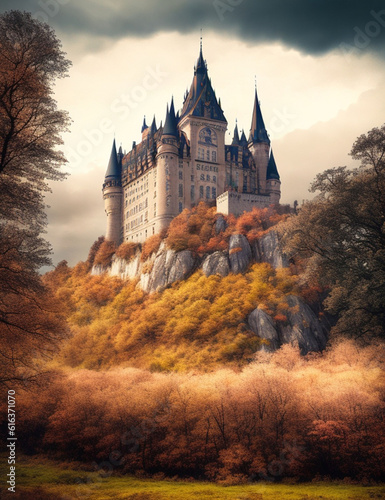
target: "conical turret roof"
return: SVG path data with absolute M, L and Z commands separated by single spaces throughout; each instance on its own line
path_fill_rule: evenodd
M 177 126 L 177 121 L 175 113 L 174 102 L 172 97 L 170 108 L 169 110 L 167 105 L 167 108 L 165 124 L 164 126 L 162 135 L 169 135 L 177 137 L 178 133 Z
M 146 123 L 146 118 L 144 115 L 143 124 L 141 130 L 142 134 L 144 131 L 144 129 L 145 131 L 148 127 Z
M 152 122 L 150 131 L 151 135 L 154 135 L 157 130 L 156 123 L 155 114 Z
M 271 152 L 267 168 L 266 176 L 266 180 L 273 179 L 279 180 L 280 178 L 277 168 L 274 156 L 272 149 Z
M 234 129 L 234 133 L 232 141 L 232 145 L 239 145 L 240 143 L 239 134 L 238 130 L 237 121 Z
M 121 169 L 116 149 L 116 142 L 114 138 L 109 162 L 105 177 L 108 178 L 120 178 L 121 174 Z
M 270 140 L 265 126 L 261 110 L 260 104 L 258 98 L 257 89 L 255 86 L 255 98 L 253 112 L 251 127 L 250 132 L 250 141 L 254 143 L 263 142 L 270 144 Z

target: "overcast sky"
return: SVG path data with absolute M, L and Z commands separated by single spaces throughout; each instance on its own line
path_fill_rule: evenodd
M 49 222 L 47 237 L 54 249 L 54 264 L 65 258 L 71 265 L 86 259 L 91 243 L 106 230 L 101 188 L 114 136 L 124 149 L 131 150 L 132 141 L 139 141 L 143 114 L 150 123 L 155 113 L 158 125 L 165 117 L 166 105 L 173 95 L 177 109 L 182 106 L 184 91 L 190 86 L 199 49 L 200 28 L 203 28 L 203 51 L 213 85 L 228 122 L 228 142 L 230 142 L 235 123 L 248 134 L 250 128 L 255 76 L 263 113 L 282 180 L 282 202 L 291 203 L 312 197 L 307 188 L 316 174 L 330 167 L 342 165 L 355 166 L 348 154 L 357 136 L 385 123 L 385 3 L 380 0 L 142 0 L 1 0 L 0 11 L 15 9 L 30 11 L 37 19 L 48 22 L 56 31 L 73 66 L 69 78 L 59 81 L 56 87 L 56 96 L 60 108 L 68 110 L 73 121 L 70 134 L 66 134 L 64 148 L 69 161 L 66 169 L 70 174 L 67 180 L 53 185 L 53 194 L 47 197 Z

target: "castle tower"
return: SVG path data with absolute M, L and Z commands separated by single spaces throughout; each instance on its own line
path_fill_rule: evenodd
M 167 107 L 165 123 L 157 153 L 158 176 L 157 209 L 156 219 L 158 228 L 167 227 L 173 218 L 179 213 L 177 204 L 178 200 L 175 195 L 178 191 L 178 139 L 179 133 L 177 127 L 177 119 L 175 113 L 174 102 L 172 98 L 170 108 Z
M 280 200 L 281 192 L 281 185 L 280 178 L 276 164 L 274 156 L 272 149 L 271 151 L 267 169 L 266 180 L 266 190 L 269 195 L 270 193 L 271 204 L 278 204 Z
M 253 156 L 257 170 L 257 191 L 261 193 L 266 193 L 266 177 L 269 160 L 270 140 L 265 126 L 257 93 L 257 88 L 255 88 L 255 97 L 252 120 L 249 139 L 249 148 Z
M 121 179 L 121 169 L 123 154 L 121 147 L 119 150 L 119 155 L 117 154 L 116 147 L 116 143 L 114 139 L 110 158 L 103 186 L 103 196 L 105 207 L 105 211 L 107 215 L 107 226 L 105 238 L 108 241 L 112 241 L 118 246 L 121 241 L 122 215 L 122 205 L 123 193 Z
M 226 174 L 225 159 L 225 133 L 227 129 L 227 122 L 214 91 L 209 77 L 206 63 L 203 56 L 201 41 L 199 56 L 195 67 L 193 80 L 189 92 L 185 98 L 178 126 L 180 130 L 185 136 L 190 146 L 191 162 L 191 177 L 194 181 L 194 191 L 191 187 L 191 205 L 202 201 L 209 201 L 214 200 L 218 193 L 223 193 L 225 189 Z

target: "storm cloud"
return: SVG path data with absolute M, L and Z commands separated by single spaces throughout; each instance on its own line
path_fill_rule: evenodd
M 385 56 L 385 6 L 383 0 L 196 0 L 141 0 L 90 0 L 83 2 L 76 2 L 72 0 L 2 0 L 0 10 L 19 9 L 29 11 L 39 19 L 46 20 L 62 33 L 74 36 L 89 37 L 95 40 L 94 50 L 101 46 L 96 41 L 103 39 L 118 39 L 130 36 L 146 37 L 160 31 L 199 32 L 200 28 L 231 34 L 251 43 L 270 42 L 280 42 L 287 46 L 312 54 L 320 54 L 336 49 L 341 49 L 349 53 L 353 52 L 371 51 Z

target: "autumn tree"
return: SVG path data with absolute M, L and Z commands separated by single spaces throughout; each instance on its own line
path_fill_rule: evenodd
M 312 192 L 319 192 L 317 197 L 303 206 L 297 216 L 292 216 L 288 223 L 282 226 L 283 237 L 287 252 L 304 261 L 310 279 L 317 281 L 331 290 L 325 303 L 328 310 L 338 315 L 338 323 L 333 331 L 360 337 L 385 336 L 385 124 L 380 128 L 375 128 L 357 139 L 350 154 L 355 160 L 361 160 L 361 167 L 350 170 L 344 167 L 330 169 L 318 175 L 311 188 Z
M 63 327 L 54 312 L 58 309 L 49 298 L 38 274 L 39 268 L 50 263 L 50 246 L 42 237 L 46 223 L 44 194 L 50 190 L 48 181 L 64 179 L 65 175 L 59 169 L 66 159 L 58 147 L 62 144 L 61 133 L 67 129 L 69 121 L 66 113 L 57 109 L 56 103 L 52 96 L 55 79 L 65 76 L 70 64 L 61 48 L 61 44 L 50 27 L 35 20 L 27 12 L 11 11 L 0 15 L 0 248 L 0 335 L 1 339 L 0 362 L 0 382 L 17 381 L 36 374 L 35 365 L 32 359 L 53 349 L 53 343 L 62 335 Z

